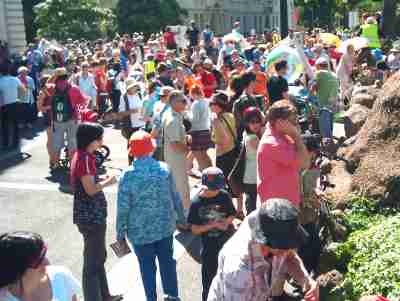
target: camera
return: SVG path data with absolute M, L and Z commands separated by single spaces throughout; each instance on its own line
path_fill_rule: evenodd
M 309 152 L 317 152 L 321 150 L 322 140 L 322 139 L 321 135 L 317 134 L 306 133 L 302 135 L 301 136 L 303 141 L 306 147 Z

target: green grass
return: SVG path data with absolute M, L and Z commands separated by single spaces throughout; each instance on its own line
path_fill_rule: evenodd
M 387 296 L 390 300 L 398 300 L 400 297 L 400 213 L 394 210 L 381 208 L 373 202 L 364 198 L 358 198 L 353 201 L 352 209 L 346 211 L 346 222 L 353 231 L 345 242 L 339 245 L 336 251 L 341 267 L 345 266 L 345 280 L 343 285 L 346 293 L 345 300 L 359 300 L 359 296 L 375 294 Z

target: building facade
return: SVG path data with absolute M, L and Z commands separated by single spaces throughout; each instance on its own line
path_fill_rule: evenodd
M 266 29 L 269 30 L 280 27 L 280 0 L 177 0 L 181 7 L 186 9 L 188 13 L 188 19 L 193 20 L 198 24 L 199 28 L 204 28 L 205 24 L 210 24 L 211 28 L 218 34 L 223 34 L 231 31 L 235 21 L 241 21 L 241 33 L 249 33 L 253 30 L 259 33 Z
M 188 16 L 187 21 L 195 20 L 200 29 L 204 28 L 205 24 L 210 24 L 211 28 L 219 35 L 230 32 L 235 21 L 241 21 L 241 33 L 250 33 L 253 28 L 257 32 L 261 32 L 265 29 L 269 30 L 280 27 L 280 0 L 177 0 L 180 6 L 188 11 Z M 115 7 L 117 0 L 98 0 L 100 5 L 107 7 Z
M 21 52 L 25 50 L 26 46 L 26 39 L 23 13 L 22 0 L 0 0 L 0 40 L 7 42 L 11 53 L 16 52 Z

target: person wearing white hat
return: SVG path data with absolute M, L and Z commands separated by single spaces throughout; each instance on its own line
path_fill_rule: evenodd
M 396 71 L 400 70 L 400 45 L 396 45 L 390 50 L 390 54 L 388 56 L 387 63 L 392 72 L 396 72 Z
M 117 117 L 122 120 L 122 124 L 123 122 L 121 133 L 124 138 L 127 139 L 127 146 L 129 143 L 129 139 L 132 134 L 145 126 L 142 109 L 143 109 L 143 102 L 142 98 L 140 94 L 140 84 L 135 80 L 130 78 L 125 81 L 125 92 L 121 97 L 119 109 L 119 113 L 117 113 Z M 128 158 L 129 166 L 132 162 L 133 158 L 129 155 Z
M 18 68 L 18 78 L 27 90 L 25 94 L 21 94 L 18 99 L 18 105 L 20 109 L 18 111 L 18 119 L 19 125 L 18 123 L 19 128 L 27 127 L 30 129 L 32 128 L 32 124 L 35 120 L 37 116 L 37 111 L 34 97 L 33 93 L 35 89 L 35 83 L 32 77 L 28 76 L 29 70 L 26 66 L 22 66 Z

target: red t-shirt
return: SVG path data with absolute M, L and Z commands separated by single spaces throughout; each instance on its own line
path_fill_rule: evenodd
M 165 32 L 164 35 L 164 43 L 169 46 L 173 46 L 176 45 L 175 37 L 174 33 L 170 32 Z
M 209 98 L 213 95 L 214 91 L 214 89 L 205 88 L 206 86 L 215 85 L 216 83 L 216 79 L 214 75 L 210 72 L 205 71 L 200 74 L 200 80 L 203 87 L 203 90 L 205 98 Z
M 97 169 L 96 168 L 96 159 L 95 155 L 89 153 L 78 149 L 75 153 L 71 162 L 71 174 L 70 179 L 72 188 L 75 188 L 80 178 L 86 175 L 96 176 Z
M 77 120 L 79 119 L 79 112 L 78 108 L 80 105 L 84 105 L 86 104 L 88 99 L 87 98 L 81 91 L 77 86 L 71 85 L 68 92 L 69 97 L 72 104 L 73 112 L 74 119 Z M 47 84 L 46 87 L 47 93 L 49 97 L 52 97 L 55 93 L 55 84 Z
M 103 92 L 107 92 L 107 77 L 106 73 L 102 70 L 96 70 L 95 73 L 95 82 L 97 89 L 98 93 Z

